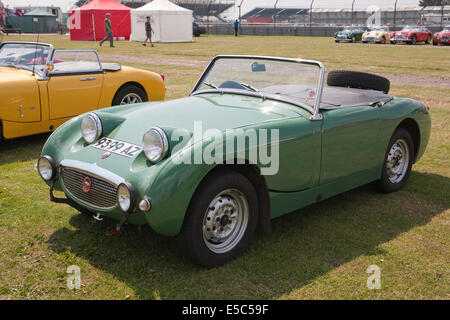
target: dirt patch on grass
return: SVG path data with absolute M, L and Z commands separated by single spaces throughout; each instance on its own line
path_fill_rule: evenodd
M 199 68 L 205 68 L 209 62 L 209 60 L 196 60 L 178 59 L 164 58 L 160 56 L 127 56 L 115 54 L 101 54 L 102 61 L 117 61 L 124 64 L 128 63 L 145 64 L 167 65 L 180 66 Z
M 426 76 L 410 75 L 400 74 L 379 74 L 385 77 L 390 80 L 392 84 L 397 85 L 403 85 L 416 86 L 427 87 L 450 88 L 450 78 Z

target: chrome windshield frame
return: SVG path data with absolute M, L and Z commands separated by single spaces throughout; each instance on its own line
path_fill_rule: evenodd
M 3 46 L 10 44 L 20 44 L 38 46 L 44 46 L 49 47 L 49 52 L 47 56 L 47 62 L 50 61 L 51 57 L 53 56 L 54 48 L 52 44 L 39 42 L 18 41 L 17 41 L 7 41 L 0 44 L 0 51 Z M 40 70 L 35 70 L 35 72 L 39 72 L 39 77 L 43 78 L 47 77 L 46 76 L 44 71 L 41 75 L 39 71 Z M 22 68 L 25 70 L 32 71 L 32 67 L 28 68 Z
M 322 116 L 320 113 L 320 107 L 324 85 L 325 74 L 325 70 L 324 66 L 321 62 L 313 60 L 298 59 L 277 57 L 264 56 L 242 55 L 219 55 L 214 57 L 203 72 L 190 93 L 190 96 L 198 94 L 196 93 L 213 92 L 219 92 L 221 91 L 209 90 L 203 90 L 199 91 L 200 87 L 204 81 L 205 77 L 207 76 L 217 60 L 222 59 L 253 59 L 262 60 L 277 61 L 303 64 L 312 65 L 319 67 L 319 79 L 317 87 L 317 97 L 313 108 L 307 108 L 303 105 L 296 103 L 296 105 L 306 110 L 311 113 L 310 120 L 313 121 L 318 121 L 322 120 Z M 267 98 L 277 99 L 273 97 L 269 97 Z M 226 93 L 228 91 L 222 91 Z M 250 96 L 252 94 L 249 92 Z

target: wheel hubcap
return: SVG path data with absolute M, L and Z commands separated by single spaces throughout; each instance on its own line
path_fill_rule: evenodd
M 246 230 L 248 222 L 249 212 L 247 199 L 241 191 L 234 189 L 229 189 L 221 192 L 213 199 L 205 213 L 203 224 L 203 238 L 207 247 L 215 253 L 224 253 L 233 249 L 241 240 Z
M 387 159 L 386 167 L 387 169 L 388 177 L 391 183 L 398 183 L 402 181 L 405 176 L 408 169 L 409 163 L 409 152 L 408 147 L 406 143 L 403 139 L 398 139 L 392 146 L 389 152 Z
M 133 104 L 137 103 L 141 103 L 142 101 L 141 97 L 138 94 L 134 93 L 130 93 L 126 95 L 125 95 L 122 100 L 120 104 L 121 105 Z

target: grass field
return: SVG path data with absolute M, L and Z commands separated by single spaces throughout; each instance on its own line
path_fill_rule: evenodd
M 258 54 L 321 60 L 328 69 L 350 69 L 381 73 L 392 80 L 392 95 L 414 98 L 430 106 L 433 124 L 431 139 L 424 157 L 414 166 L 409 182 L 401 192 L 387 195 L 377 193 L 372 185 L 365 186 L 274 220 L 272 236 L 258 235 L 244 255 L 220 268 L 204 269 L 193 265 L 180 254 L 174 241 L 157 235 L 147 227 L 128 226 L 123 234 L 111 237 L 104 234 L 115 225 L 112 221 L 97 222 L 66 206 L 49 203 L 48 188 L 33 169 L 48 134 L 0 142 L 0 299 L 293 299 L 450 299 L 450 47 L 387 45 L 335 44 L 330 38 L 202 36 L 193 43 L 175 44 L 157 44 L 155 48 L 143 47 L 140 43 L 116 42 L 116 48 L 101 47 L 92 42 L 70 42 L 66 36 L 41 36 L 41 41 L 54 44 L 56 48 L 97 48 L 104 61 L 113 61 L 166 74 L 167 100 L 185 96 L 190 90 L 206 64 L 216 54 Z M 66 288 L 67 268 L 70 264 L 81 267 L 81 289 L 73 291 Z M 378 265 L 381 269 L 381 290 L 368 290 L 366 285 L 368 265 Z M 4 36 L 3 40 L 35 40 L 35 36 Z

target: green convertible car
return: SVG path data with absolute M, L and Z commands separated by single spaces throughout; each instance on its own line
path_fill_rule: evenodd
M 364 29 L 360 27 L 344 27 L 342 31 L 339 31 L 335 33 L 334 38 L 335 42 L 339 43 L 340 42 L 352 42 L 354 43 L 362 40 L 362 37 L 364 33 Z
M 159 234 L 177 237 L 182 251 L 195 262 L 208 267 L 220 265 L 244 253 L 258 227 L 262 232 L 271 232 L 270 220 L 309 205 L 362 185 L 376 182 L 383 193 L 397 191 L 406 183 L 413 163 L 421 157 L 428 143 L 431 124 L 428 108 L 419 102 L 406 98 L 394 98 L 388 94 L 390 84 L 387 79 L 372 74 L 348 71 L 330 71 L 325 85 L 325 69 L 319 61 L 252 56 L 218 56 L 213 59 L 188 97 L 164 102 L 153 102 L 102 109 L 75 117 L 58 128 L 47 140 L 37 164 L 37 171 L 50 187 L 50 200 L 68 204 L 84 213 L 92 213 L 97 220 L 106 217 L 119 221 L 118 230 L 125 224 L 148 225 Z M 53 190 L 62 190 L 67 197 L 55 198 Z

